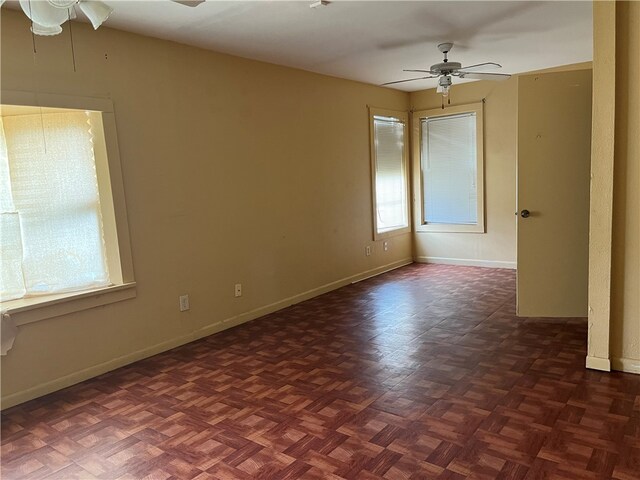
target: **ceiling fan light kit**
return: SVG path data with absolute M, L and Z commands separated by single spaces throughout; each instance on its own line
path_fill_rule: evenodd
M 71 19 L 76 18 L 75 9 L 76 5 L 85 14 L 92 24 L 94 29 L 97 29 L 109 16 L 114 11 L 111 7 L 104 3 L 96 0 L 20 0 L 19 3 L 24 13 L 32 21 L 31 31 L 37 35 L 49 36 L 56 35 L 62 32 L 62 24 Z
M 444 75 L 439 78 L 438 85 L 437 89 L 438 93 L 443 93 L 443 96 L 447 96 L 450 88 L 452 84 L 452 80 L 450 75 Z
M 426 79 L 438 78 L 438 85 L 436 91 L 442 95 L 442 108 L 444 108 L 444 99 L 447 98 L 447 103 L 450 103 L 450 88 L 452 85 L 452 77 L 498 81 L 510 79 L 511 74 L 485 73 L 477 70 L 487 68 L 501 68 L 501 65 L 493 62 L 486 62 L 465 67 L 463 67 L 461 63 L 448 60 L 448 54 L 454 46 L 453 42 L 443 42 L 436 47 L 442 52 L 444 57 L 442 62 L 432 65 L 428 70 L 412 69 L 403 70 L 407 72 L 430 74 L 425 76 L 396 81 L 389 82 L 382 84 L 384 86 Z
M 35 35 L 48 36 L 56 35 L 62 33 L 62 25 L 67 21 L 76 18 L 75 6 L 89 19 L 95 31 L 107 20 L 113 11 L 112 7 L 102 1 L 94 0 L 18 0 L 24 13 L 32 22 L 31 30 Z M 191 7 L 196 7 L 206 0 L 171 0 L 177 3 Z M 328 4 L 328 1 L 322 1 L 323 5 Z M 1 7 L 5 0 L 0 0 Z
M 31 27 L 31 31 L 36 35 L 43 36 L 53 36 L 62 33 L 62 27 L 58 25 L 54 26 L 44 26 L 33 22 Z
M 57 8 L 67 9 L 70 8 L 76 4 L 78 0 L 48 0 L 48 3 L 53 6 Z

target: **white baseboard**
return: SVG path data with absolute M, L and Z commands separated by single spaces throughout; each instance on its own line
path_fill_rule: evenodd
M 613 370 L 621 371 L 629 373 L 640 374 L 640 360 L 627 358 L 617 358 L 613 357 L 611 361 L 611 366 Z
M 73 385 L 110 371 L 221 331 L 274 312 L 295 304 L 367 278 L 413 263 L 411 257 L 372 269 L 341 279 L 244 313 L 213 323 L 190 333 L 110 360 L 69 374 L 37 386 L 2 397 L 0 401 L 1 408 L 5 409 Z
M 586 368 L 603 371 L 610 372 L 611 368 L 610 360 L 608 359 L 592 356 L 586 356 Z
M 65 388 L 134 362 L 154 355 L 186 343 L 188 343 L 194 339 L 190 334 L 184 336 L 175 338 L 165 342 L 112 359 L 108 361 L 83 369 L 77 371 L 42 384 L 8 395 L 2 397 L 1 402 L 1 409 L 5 409 Z
M 415 257 L 415 262 L 423 263 L 444 264 L 451 265 L 472 266 L 494 268 L 516 269 L 516 262 L 499 261 L 489 260 L 466 259 L 442 257 L 422 256 Z

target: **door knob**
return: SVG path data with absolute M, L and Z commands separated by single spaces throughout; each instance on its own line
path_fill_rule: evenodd
M 530 215 L 530 211 L 526 209 L 523 209 L 520 213 L 521 217 L 524 218 L 528 218 Z

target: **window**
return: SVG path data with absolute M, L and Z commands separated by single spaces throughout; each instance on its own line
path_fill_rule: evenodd
M 17 102 L 11 105 L 3 104 L 0 119 L 0 241 L 2 248 L 0 263 L 0 297 L 3 311 L 23 317 L 18 325 L 135 296 L 135 290 L 122 293 L 134 286 L 114 125 L 110 102 L 87 98 L 89 105 L 102 107 L 101 111 L 72 108 L 35 107 L 24 104 L 24 98 L 3 92 L 3 103 L 15 96 Z M 83 104 L 82 99 L 38 95 L 56 104 Z
M 81 290 L 110 285 L 94 156 L 91 113 L 71 111 L 62 113 L 42 113 L 6 116 L 0 120 L 0 178 L 3 186 L 1 195 L 0 228 L 2 234 L 3 256 L 0 280 L 0 299 L 4 301 L 22 297 Z
M 371 150 L 372 174 L 374 240 L 410 231 L 409 220 L 408 166 L 406 150 L 406 131 L 407 117 L 405 113 L 376 109 L 370 109 Z
M 482 104 L 418 112 L 414 114 L 415 156 L 419 163 L 415 170 L 420 172 L 419 178 L 420 204 L 416 209 L 418 231 L 473 232 L 484 232 L 483 177 Z

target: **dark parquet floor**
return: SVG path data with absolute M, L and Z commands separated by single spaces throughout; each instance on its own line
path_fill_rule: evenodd
M 584 369 L 587 327 L 585 319 L 524 319 L 515 317 L 515 273 L 507 270 L 415 264 L 316 298 L 227 331 L 153 357 L 2 413 L 2 479 L 285 479 L 558 479 L 640 479 L 640 376 L 618 373 L 607 374 Z

